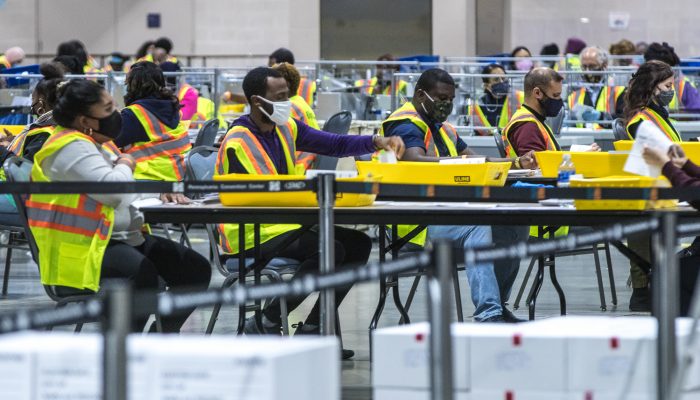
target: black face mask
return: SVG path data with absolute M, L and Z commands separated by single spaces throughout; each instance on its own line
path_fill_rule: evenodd
M 508 82 L 504 81 L 505 82 L 501 82 L 494 84 L 492 84 L 490 90 L 493 96 L 497 98 L 501 98 L 509 94 L 510 90 L 510 86 Z
M 428 116 L 431 120 L 438 123 L 442 123 L 446 121 L 449 116 L 452 112 L 453 108 L 453 102 L 448 100 L 435 101 L 433 98 L 424 91 L 427 98 L 432 102 L 432 106 L 427 108 L 422 102 L 421 105 L 423 110 Z
M 116 109 L 112 114 L 108 116 L 103 118 L 89 117 L 96 120 L 100 123 L 99 124 L 98 132 L 103 135 L 114 139 L 120 134 L 122 125 L 122 118 L 120 113 Z
M 597 83 L 601 82 L 602 78 L 602 75 L 586 74 L 584 74 L 583 77 L 586 82 L 591 83 Z
M 557 116 L 563 107 L 563 99 L 554 99 L 549 97 L 542 91 L 544 98 L 541 100 L 537 100 L 543 109 L 546 117 L 553 117 Z

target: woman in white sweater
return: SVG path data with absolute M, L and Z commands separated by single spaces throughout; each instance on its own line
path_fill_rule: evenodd
M 72 80 L 59 88 L 59 97 L 52 114 L 57 124 L 55 133 L 36 156 L 32 179 L 49 181 L 132 182 L 135 162 L 131 156 L 123 154 L 117 156 L 100 146 L 119 135 L 121 127 L 121 117 L 107 91 L 97 83 L 87 80 Z M 100 283 L 108 279 L 128 279 L 136 290 L 157 290 L 162 279 L 170 290 L 191 289 L 198 290 L 207 289 L 211 275 L 211 268 L 208 260 L 196 252 L 170 240 L 144 233 L 143 228 L 143 216 L 130 204 L 140 196 L 133 194 L 88 194 L 87 198 L 97 202 L 101 209 L 114 208 L 113 219 L 105 225 L 112 225 L 111 234 L 106 245 L 96 251 L 103 251 L 101 263 L 97 268 Z M 179 315 L 162 319 L 164 331 L 177 332 L 193 309 Z M 57 260 L 45 260 L 41 240 L 37 239 L 40 252 L 41 268 L 56 268 Z M 47 241 L 56 241 L 56 237 L 70 239 L 70 231 L 63 232 L 59 230 L 48 235 Z M 41 224 L 32 225 L 31 207 L 28 202 L 30 225 L 38 238 L 42 237 Z M 50 243 L 43 243 L 49 256 L 60 259 L 60 252 L 51 252 Z M 134 323 L 134 330 L 142 329 L 144 320 Z

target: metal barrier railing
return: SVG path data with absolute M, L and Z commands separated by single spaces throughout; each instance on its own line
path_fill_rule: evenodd
M 426 252 L 386 263 L 372 262 L 364 266 L 333 272 L 333 258 L 328 246 L 332 243 L 333 205 L 336 192 L 373 193 L 403 199 L 441 199 L 450 201 L 491 200 L 517 195 L 520 201 L 535 201 L 550 196 L 587 199 L 624 198 L 660 199 L 669 196 L 687 196 L 700 199 L 700 189 L 551 189 L 467 187 L 421 185 L 369 185 L 335 182 L 333 174 L 321 174 L 314 180 L 303 181 L 222 183 L 218 182 L 169 183 L 165 182 L 105 183 L 7 183 L 0 186 L 0 193 L 54 193 L 185 192 L 244 192 L 313 190 L 319 193 L 321 275 L 307 275 L 302 279 L 249 287 L 241 286 L 191 293 L 138 293 L 133 303 L 126 288 L 106 288 L 105 297 L 101 295 L 86 300 L 84 304 L 69 305 L 59 310 L 21 311 L 0 316 L 0 333 L 103 318 L 105 337 L 104 393 L 124 393 L 126 382 L 126 367 L 125 342 L 131 317 L 155 313 L 169 315 L 182 309 L 219 304 L 239 304 L 250 300 L 306 294 L 320 290 L 327 297 L 335 288 L 423 267 L 431 270 L 431 281 L 428 286 L 431 327 L 431 390 L 433 399 L 448 399 L 452 397 L 449 312 L 445 312 L 450 285 L 454 258 L 452 243 L 438 242 L 432 254 Z M 677 226 L 676 214 L 664 211 L 632 223 L 612 225 L 589 233 L 542 241 L 516 243 L 508 246 L 467 249 L 464 256 L 467 264 L 509 258 L 521 258 L 575 248 L 605 241 L 618 241 L 633 234 L 651 232 L 656 255 L 654 281 L 655 291 L 653 311 L 659 322 L 657 355 L 659 362 L 657 381 L 658 399 L 670 399 L 682 384 L 683 374 L 689 363 L 687 353 L 677 367 L 675 345 L 675 318 L 678 313 L 678 300 L 673 296 L 679 280 L 675 249 L 678 234 L 700 233 L 700 223 Z M 332 334 L 335 311 L 332 301 L 325 300 L 322 306 L 323 334 Z M 700 296 L 695 292 L 691 307 L 695 320 L 700 316 Z

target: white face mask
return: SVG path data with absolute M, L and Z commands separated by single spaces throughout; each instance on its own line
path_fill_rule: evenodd
M 262 113 L 268 117 L 271 121 L 278 125 L 283 125 L 287 123 L 290 117 L 291 113 L 291 101 L 280 101 L 274 102 L 259 96 L 260 99 L 273 106 L 273 112 L 271 115 L 267 113 L 263 107 L 258 107 Z

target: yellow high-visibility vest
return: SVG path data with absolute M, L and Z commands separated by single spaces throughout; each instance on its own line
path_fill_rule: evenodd
M 26 204 L 28 222 L 39 251 L 39 261 L 41 280 L 44 285 L 66 286 L 81 289 L 98 290 L 104 253 L 111 236 L 114 222 L 114 211 L 112 207 L 98 202 L 84 194 L 32 194 Z M 97 145 L 92 138 L 76 130 L 57 126 L 53 134 L 36 155 L 31 174 L 32 182 L 50 182 L 42 168 L 43 161 L 71 142 L 82 140 Z
M 254 134 L 248 128 L 239 125 L 231 128 L 226 135 L 219 150 L 215 167 L 215 175 L 228 175 L 229 167 L 228 149 L 233 149 L 238 161 L 250 175 L 275 175 L 279 174 L 272 160 Z M 295 156 L 297 129 L 296 122 L 290 118 L 287 124 L 282 126 L 278 125 L 275 130 L 283 149 L 288 174 L 294 174 L 296 161 Z M 223 252 L 229 254 L 236 254 L 240 251 L 239 246 L 239 224 L 220 224 L 217 225 L 219 233 L 219 241 Z M 298 224 L 260 224 L 260 244 L 286 232 L 300 228 Z M 253 225 L 245 224 L 245 251 L 254 247 L 254 232 Z
M 141 105 L 133 104 L 128 107 L 138 119 L 150 140 L 146 142 L 137 142 L 125 153 L 130 154 L 134 157 L 137 163 L 134 173 L 134 178 L 138 180 L 183 181 L 185 174 L 185 156 L 191 148 L 187 129 L 181 125 L 171 129 L 164 124 L 153 114 Z

